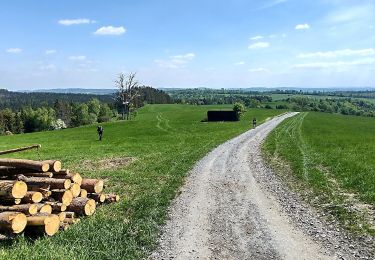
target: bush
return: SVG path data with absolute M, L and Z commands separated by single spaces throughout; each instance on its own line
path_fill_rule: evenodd
M 240 118 L 243 114 L 245 111 L 245 107 L 242 103 L 236 102 L 238 103 L 235 103 L 233 107 L 233 111 L 235 111 L 237 115 L 238 119 L 240 119 Z

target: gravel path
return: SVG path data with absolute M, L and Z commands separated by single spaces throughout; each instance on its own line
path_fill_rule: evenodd
M 270 131 L 286 118 L 296 113 L 290 113 L 275 118 L 219 146 L 199 161 L 191 172 L 180 194 L 173 203 L 170 209 L 168 221 L 159 240 L 160 246 L 150 257 L 150 259 L 331 259 L 342 258 L 342 255 L 334 254 L 330 248 L 320 246 L 319 240 L 309 234 L 310 223 L 320 223 L 307 214 L 304 226 L 294 224 L 296 218 L 290 216 L 290 212 L 286 212 L 284 203 L 280 202 L 280 195 L 278 191 L 283 191 L 278 182 L 274 180 L 272 171 L 264 165 L 261 157 L 260 146 L 262 141 Z M 305 216 L 307 210 L 295 204 L 292 209 L 303 209 Z

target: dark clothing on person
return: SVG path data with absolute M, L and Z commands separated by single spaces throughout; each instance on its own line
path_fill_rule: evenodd
M 253 128 L 255 128 L 257 123 L 256 120 L 256 118 L 254 118 L 253 121 Z
M 102 126 L 98 126 L 97 129 L 97 130 L 99 137 L 100 142 L 102 140 L 103 132 L 104 131 Z

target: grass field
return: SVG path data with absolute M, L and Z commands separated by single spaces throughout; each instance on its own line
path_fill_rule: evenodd
M 107 180 L 107 189 L 121 195 L 121 202 L 101 207 L 94 216 L 83 220 L 68 230 L 50 238 L 42 238 L 35 241 L 21 237 L 10 243 L 0 242 L 0 259 L 138 259 L 143 257 L 154 247 L 158 232 L 158 226 L 164 222 L 167 207 L 178 189 L 182 185 L 187 172 L 195 162 L 216 146 L 250 128 L 250 119 L 256 117 L 259 123 L 283 111 L 255 109 L 247 112 L 241 122 L 215 123 L 201 123 L 208 109 L 229 107 L 220 106 L 156 105 L 148 105 L 140 110 L 137 117 L 133 121 L 104 124 L 104 138 L 102 142 L 97 141 L 95 125 L 66 130 L 0 137 L 0 149 L 23 146 L 36 143 L 42 144 L 41 159 L 60 159 L 65 167 L 80 171 L 85 177 L 99 177 Z M 86 170 L 80 167 L 80 162 L 90 160 L 94 162 L 104 158 L 123 158 L 130 157 L 136 158 L 129 166 L 111 170 Z M 26 158 L 39 159 L 37 152 L 26 152 L 18 155 Z
M 269 159 L 276 168 L 284 168 L 284 177 L 289 177 L 290 184 L 296 189 L 305 193 L 311 202 L 332 216 L 339 219 L 344 226 L 356 232 L 363 232 L 375 235 L 375 225 L 371 222 L 374 212 L 370 209 L 375 206 L 375 118 L 356 117 L 310 112 L 300 114 L 287 120 L 274 130 L 263 145 L 263 149 Z M 282 166 L 282 162 L 286 162 L 290 169 L 285 171 L 288 167 Z

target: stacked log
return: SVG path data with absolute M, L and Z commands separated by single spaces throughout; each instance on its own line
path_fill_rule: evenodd
M 84 178 L 78 173 L 63 169 L 60 160 L 35 161 L 22 159 L 8 159 L 0 158 L 0 235 L 13 237 L 16 234 L 23 232 L 27 235 L 33 236 L 42 234 L 50 236 L 54 235 L 59 230 L 66 230 L 71 225 L 78 223 L 81 216 L 91 216 L 95 211 L 97 206 L 104 203 L 110 203 L 119 201 L 119 196 L 114 194 L 103 194 L 104 184 L 103 180 L 97 179 Z

